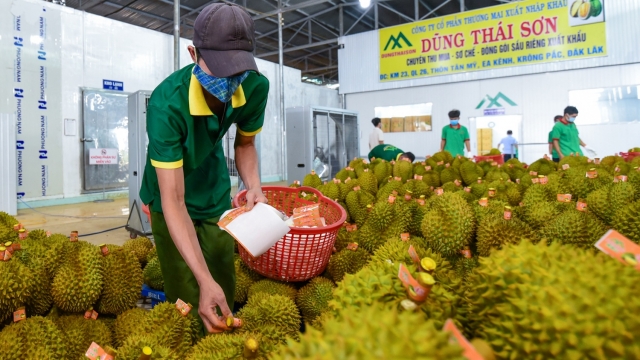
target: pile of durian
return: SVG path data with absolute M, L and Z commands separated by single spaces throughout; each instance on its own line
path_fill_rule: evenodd
M 640 242 L 640 157 L 628 163 L 616 155 L 597 160 L 571 156 L 556 164 L 545 157 L 527 166 L 514 158 L 502 165 L 471 160 L 440 151 L 421 163 L 354 160 L 325 185 L 316 174 L 306 175 L 301 185 L 314 187 L 346 208 L 348 222 L 338 233 L 333 254 L 323 274 L 304 283 L 285 283 L 262 277 L 236 256 L 235 316 L 243 321 L 241 327 L 225 333 L 200 336 L 192 313 L 184 317 L 172 303 L 161 303 L 149 311 L 136 307 L 142 283 L 162 291 L 163 283 L 158 257 L 149 239 L 132 239 L 122 247 L 107 245 L 108 256 L 100 248 L 82 241 L 72 242 L 65 236 L 34 230 L 22 241 L 12 227 L 18 221 L 0 213 L 0 240 L 21 244 L 9 260 L 0 262 L 0 359 L 82 359 L 91 342 L 113 349 L 116 359 L 139 359 L 144 347 L 152 348 L 151 359 L 463 359 L 464 351 L 442 328 L 449 318 L 485 359 L 640 359 L 640 301 L 638 297 L 640 273 L 597 250 L 593 244 L 610 229 L 615 229 L 636 243 Z M 25 306 L 27 319 L 13 323 L 13 311 Z M 398 275 L 402 268 L 417 284 L 408 286 Z M 91 309 L 99 313 L 97 320 L 85 319 L 83 314 Z M 312 193 L 300 193 L 308 200 L 317 200 Z

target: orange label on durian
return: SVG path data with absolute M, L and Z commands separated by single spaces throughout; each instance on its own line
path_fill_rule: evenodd
M 6 261 L 10 260 L 12 257 L 12 253 L 7 249 L 5 249 L 4 254 L 3 260 Z
M 21 307 L 13 313 L 13 322 L 18 322 L 26 319 L 26 309 L 23 307 Z
M 84 314 L 84 318 L 86 319 L 90 319 L 92 315 L 93 310 L 91 309 L 92 310 L 87 310 Z
M 533 184 L 539 184 L 540 180 L 540 179 L 536 177 L 537 178 L 532 178 L 531 180 Z
M 496 166 L 499 164 L 497 162 L 493 161 L 491 164 L 491 166 Z
M 488 199 L 486 198 L 483 198 L 479 199 L 478 203 L 479 205 L 484 207 L 488 206 Z
M 463 350 L 463 355 L 466 359 L 471 360 L 484 360 L 484 358 L 462 334 L 457 328 L 452 319 L 448 319 L 445 323 L 443 330 L 445 332 L 449 332 L 451 335 L 450 339 L 450 343 L 456 343 L 460 345 Z
M 609 230 L 601 239 L 596 242 L 595 247 L 622 263 L 633 267 L 640 272 L 640 245 L 633 242 L 615 230 Z
M 17 232 L 21 229 L 22 229 L 22 224 L 18 223 L 19 224 L 14 224 L 13 226 L 13 230 Z
M 92 310 L 91 315 L 91 319 L 93 320 L 97 320 L 99 313 L 94 310 Z
M 534 171 L 530 171 L 529 174 L 529 175 L 533 177 L 533 176 L 537 176 L 538 174 L 538 173 Z
M 105 256 L 109 254 L 109 250 L 106 244 L 100 244 L 99 247 L 103 256 Z
M 566 203 L 571 202 L 572 196 L 572 194 L 557 194 L 557 201 Z
M 186 303 L 180 299 L 179 298 L 176 302 L 176 307 L 180 313 L 184 316 L 185 316 L 191 311 L 192 307 L 190 304 Z
M 346 249 L 354 251 L 358 249 L 358 243 L 349 243 L 346 248 Z
M 562 169 L 564 170 L 568 170 L 570 167 L 570 165 L 568 164 L 564 164 L 563 166 L 562 164 Z
M 359 186 L 357 186 L 352 189 L 355 191 L 360 191 L 361 189 L 361 187 Z
M 357 224 L 349 225 L 349 223 L 346 227 L 347 232 L 353 232 L 357 230 Z
M 394 177 L 394 180 L 397 181 L 402 181 L 402 178 L 400 177 Z
M 586 172 L 586 177 L 592 179 L 594 179 L 598 177 L 597 171 L 595 170 L 591 170 Z
M 77 242 L 78 240 L 78 235 L 79 237 L 78 231 L 72 231 L 70 235 L 70 242 Z
M 518 184 L 520 184 L 520 180 L 518 177 L 516 180 L 517 185 Z
M 511 210 L 505 209 L 504 211 L 503 218 L 506 220 L 510 220 L 512 218 L 512 214 Z
M 420 206 L 424 206 L 425 204 L 425 200 L 423 199 L 417 199 L 416 201 Z
M 465 187 L 464 190 L 465 192 L 470 193 L 471 192 L 471 188 L 469 187 Z
M 390 195 L 388 198 L 388 203 L 390 204 L 394 204 L 396 199 L 397 198 L 393 195 Z
M 455 178 L 454 183 L 456 186 L 460 186 L 461 184 L 460 180 L 456 179 Z
M 616 166 L 614 170 L 614 172 L 620 172 L 620 167 L 618 166 Z
M 419 175 L 414 175 L 414 179 L 417 180 L 423 180 L 423 176 Z
M 402 233 L 400 236 L 402 241 L 406 242 L 410 240 L 410 234 L 408 233 Z
M 425 166 L 425 170 L 427 171 L 431 171 L 432 167 L 431 169 L 431 166 Z
M 97 344 L 93 341 L 89 348 L 85 354 L 85 356 L 91 360 L 114 360 L 113 356 L 109 354 L 102 348 Z
M 544 176 L 540 176 L 539 179 L 539 183 L 543 185 L 548 183 L 548 177 Z
M 576 205 L 576 209 L 579 211 L 583 211 L 583 212 L 587 210 L 587 203 L 583 201 L 585 200 L 579 199 Z
M 440 166 L 444 164 L 444 161 L 441 161 L 436 163 L 438 164 L 436 165 Z
M 470 249 L 464 249 L 460 251 L 462 252 L 460 253 L 464 256 L 462 257 L 468 258 L 472 258 L 472 254 Z
M 496 190 L 492 188 L 490 189 L 488 189 L 488 196 L 491 197 L 495 197 L 496 195 Z
M 420 259 L 415 249 L 411 244 L 408 250 L 408 253 L 414 263 L 420 263 Z
M 439 196 L 442 195 L 443 195 L 444 191 L 442 188 L 439 187 L 435 189 L 435 194 Z
M 619 175 L 615 178 L 617 179 L 621 182 L 627 182 L 628 180 L 628 176 L 626 175 Z
M 413 278 L 409 271 L 404 264 L 400 264 L 399 269 L 398 277 L 407 291 L 409 298 L 415 301 L 421 302 L 426 300 L 430 290 L 422 286 Z

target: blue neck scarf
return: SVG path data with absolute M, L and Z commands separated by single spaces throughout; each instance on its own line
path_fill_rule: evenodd
M 223 103 L 227 103 L 231 100 L 232 96 L 240 85 L 246 78 L 249 74 L 249 70 L 240 75 L 224 78 L 219 78 L 208 74 L 203 71 L 201 67 L 196 64 L 193 70 L 194 75 L 204 89 L 214 96 Z

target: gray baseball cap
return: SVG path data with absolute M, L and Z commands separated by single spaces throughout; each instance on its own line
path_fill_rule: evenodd
M 214 3 L 204 8 L 195 20 L 194 27 L 193 45 L 197 48 L 210 71 L 217 77 L 228 77 L 249 70 L 259 71 L 253 55 L 255 48 L 255 33 L 253 20 L 247 12 L 239 6 L 223 3 Z

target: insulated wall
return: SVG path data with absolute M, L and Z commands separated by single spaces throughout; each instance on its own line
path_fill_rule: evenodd
M 396 145 L 421 157 L 439 150 L 442 127 L 448 123 L 447 112 L 454 108 L 462 111 L 462 123 L 468 126 L 470 117 L 484 116 L 488 100 L 495 98 L 501 94 L 512 101 L 514 105 L 501 101 L 503 115 L 522 115 L 523 138 L 518 140 L 522 143 L 544 143 L 540 145 L 522 147 L 527 161 L 537 158 L 548 152 L 544 145 L 547 141 L 548 133 L 553 125 L 553 116 L 561 113 L 569 103 L 569 91 L 622 86 L 640 86 L 640 50 L 637 37 L 640 32 L 640 23 L 636 20 L 640 14 L 640 2 L 636 0 L 606 1 L 607 56 L 595 58 L 454 74 L 399 81 L 379 82 L 379 43 L 378 32 L 374 31 L 343 37 L 340 41 L 344 46 L 339 52 L 340 94 L 346 94 L 346 108 L 360 113 L 361 136 L 360 141 L 361 155 L 366 155 L 368 147 L 368 134 L 372 130 L 371 119 L 375 116 L 373 107 L 432 103 L 433 131 L 412 133 L 385 133 L 385 142 Z M 640 124 L 636 123 L 579 126 L 582 139 L 600 155 L 607 155 L 626 150 L 639 144 L 634 135 L 640 133 Z
M 140 90 L 152 90 L 173 71 L 173 37 L 165 34 L 45 2 L 28 0 L 0 0 L 0 54 L 0 84 L 11 84 L 0 88 L 0 112 L 17 114 L 17 120 L 24 119 L 24 141 L 35 146 L 24 149 L 23 178 L 24 200 L 38 200 L 79 197 L 82 193 L 82 88 L 101 88 L 104 79 L 124 82 L 124 92 L 134 92 Z M 270 89 L 261 141 L 263 182 L 283 179 L 282 156 L 282 123 L 279 117 L 279 103 L 278 65 L 257 59 L 258 67 L 270 80 Z M 285 67 L 285 107 L 309 105 L 336 107 L 340 104 L 337 91 L 301 83 L 299 70 Z M 19 69 L 21 78 L 30 89 L 24 99 L 19 99 L 14 90 Z M 182 66 L 189 64 L 191 60 L 186 49 L 190 41 L 182 38 L 180 60 Z M 63 131 L 63 119 L 76 119 L 77 128 L 66 137 Z M 40 17 L 46 13 L 46 37 L 40 37 Z M 45 85 L 46 109 L 40 109 L 41 85 Z M 41 82 L 40 66 L 46 62 L 46 78 Z M 39 59 L 42 43 L 46 48 L 46 61 Z M 16 33 L 17 16 L 20 16 L 21 37 Z M 23 38 L 21 48 L 14 44 L 14 36 Z M 41 145 L 42 133 L 47 144 Z M 43 160 L 41 150 L 46 150 Z M 41 115 L 45 115 L 44 126 Z

